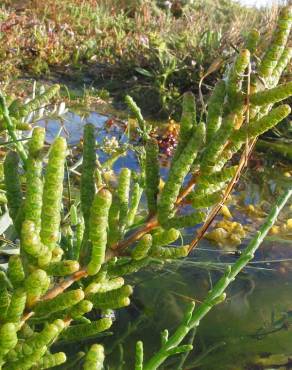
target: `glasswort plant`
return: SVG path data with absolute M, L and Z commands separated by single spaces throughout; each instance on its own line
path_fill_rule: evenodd
M 197 119 L 195 100 L 191 93 L 185 93 L 183 100 L 183 111 L 179 143 L 171 162 L 168 177 L 161 189 L 157 144 L 133 99 L 126 99 L 138 121 L 143 142 L 141 172 L 135 176 L 128 167 L 119 172 L 117 185 L 108 181 L 96 156 L 94 126 L 85 124 L 80 195 L 80 204 L 70 205 L 63 196 L 64 166 L 68 148 L 65 138 L 57 137 L 50 147 L 46 166 L 44 166 L 44 129 L 34 127 L 28 146 L 17 140 L 17 118 L 47 102 L 58 89 L 56 85 L 26 104 L 8 107 L 4 96 L 0 94 L 0 118 L 15 146 L 7 153 L 4 164 L 5 184 L 9 212 L 20 244 L 19 254 L 9 256 L 8 267 L 0 272 L 0 366 L 3 370 L 44 369 L 60 365 L 66 361 L 66 354 L 62 352 L 53 353 L 53 344 L 64 341 L 81 341 L 98 337 L 112 326 L 112 311 L 130 305 L 134 287 L 125 283 L 124 276 L 136 272 L 154 262 L 163 264 L 168 259 L 186 257 L 198 242 L 229 195 L 257 137 L 289 115 L 291 109 L 287 104 L 272 106 L 291 96 L 291 82 L 277 86 L 279 77 L 289 60 L 287 56 L 287 40 L 292 21 L 291 6 L 283 9 L 271 44 L 254 72 L 249 69 L 255 47 L 257 35 L 253 30 L 244 50 L 240 51 L 224 77 L 216 86 L 209 100 L 206 121 Z M 180 345 L 184 338 L 214 306 L 224 300 L 227 287 L 250 260 L 292 192 L 291 186 L 274 204 L 266 222 L 251 241 L 234 265 L 228 267 L 222 277 L 208 294 L 204 302 L 196 308 L 191 304 L 177 330 L 170 336 L 164 332 L 161 348 L 149 359 L 144 359 L 142 341 L 137 342 L 135 370 L 155 370 L 169 357 L 192 350 L 192 345 Z M 83 369 L 102 369 L 106 361 L 103 345 L 95 343 L 80 357 Z M 197 236 L 188 245 L 168 246 L 180 237 L 180 229 L 202 224 Z M 136 223 L 142 191 L 147 197 L 148 216 Z M 231 166 L 229 160 L 246 144 L 238 166 Z M 20 168 L 24 171 L 26 186 L 23 192 Z M 193 209 L 187 214 L 183 213 L 186 204 Z M 67 212 L 68 225 L 64 225 L 63 212 Z

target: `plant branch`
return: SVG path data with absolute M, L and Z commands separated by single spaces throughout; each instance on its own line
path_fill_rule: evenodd
M 87 273 L 86 268 L 83 268 L 65 279 L 60 283 L 55 286 L 50 290 L 43 296 L 41 298 L 42 301 L 47 300 L 53 299 L 54 298 L 58 295 L 60 294 L 74 283 L 82 278 L 87 277 Z
M 112 249 L 117 252 L 121 252 L 123 251 L 130 245 L 141 238 L 144 235 L 156 227 L 159 226 L 159 223 L 156 217 L 157 216 L 153 216 L 148 222 L 135 232 L 128 238 L 112 246 Z
M 159 226 L 159 223 L 156 216 L 152 216 L 148 221 L 148 222 L 135 232 L 128 238 L 112 246 L 113 252 L 113 254 L 118 254 L 114 252 L 121 252 L 127 248 L 127 247 L 133 243 L 138 240 L 147 233 L 152 230 L 156 227 Z M 188 183 L 179 195 L 175 204 L 178 208 L 180 206 L 187 195 L 189 194 L 193 187 L 196 181 L 198 175 L 197 173 L 193 175 Z
M 191 314 L 189 319 L 185 318 L 183 322 L 165 344 L 147 363 L 144 367 L 144 370 L 155 370 L 164 362 L 169 355 L 167 351 L 178 346 L 189 332 L 189 331 L 198 326 L 203 317 L 216 305 L 225 299 L 225 292 L 228 286 L 249 262 L 253 258 L 256 251 L 275 222 L 280 212 L 289 199 L 292 194 L 292 187 L 286 190 L 282 196 L 280 196 L 272 208 L 268 217 L 264 223 L 245 249 L 240 258 L 231 266 L 229 265 L 224 274 L 209 293 L 203 303 L 195 310 Z
M 83 268 L 65 279 L 60 283 L 56 285 L 37 301 L 42 301 L 49 300 L 54 298 L 60 294 L 65 290 L 70 287 L 73 283 L 79 280 L 88 276 L 86 269 L 87 268 Z M 32 311 L 25 313 L 22 318 L 20 325 L 21 326 L 29 319 L 34 315 L 34 314 L 35 313 Z
M 196 182 L 197 176 L 198 178 L 199 173 L 194 173 L 189 181 L 183 190 L 182 190 L 177 199 L 175 205 L 178 206 L 182 203 L 185 198 L 192 190 L 192 189 Z
M 236 172 L 232 179 L 225 190 L 224 194 L 220 202 L 214 206 L 209 215 L 207 219 L 199 230 L 196 237 L 192 240 L 189 246 L 189 253 L 197 246 L 199 242 L 203 237 L 210 226 L 219 212 L 229 196 L 237 183 L 241 173 L 246 165 L 247 161 L 247 158 L 251 153 L 257 139 L 254 139 L 249 148 L 248 155 L 245 149 L 242 155 Z
M 253 139 L 251 145 L 250 145 L 247 135 L 246 140 L 246 144 L 242 156 L 241 156 L 237 170 L 232 179 L 225 190 L 224 194 L 222 198 L 219 203 L 214 206 L 212 210 L 204 224 L 199 230 L 197 236 L 191 241 L 189 249 L 189 253 L 197 246 L 199 242 L 203 237 L 210 226 L 226 201 L 234 188 L 245 166 L 247 165 L 248 159 L 252 151 L 257 139 Z M 246 125 L 249 126 L 250 116 L 250 86 L 251 82 L 250 78 L 251 72 L 251 65 L 249 62 L 248 69 L 247 97 L 246 106 Z
M 2 111 L 3 116 L 9 135 L 11 138 L 20 157 L 25 167 L 27 160 L 27 154 L 23 146 L 21 141 L 17 138 L 15 131 L 15 128 L 12 122 L 10 117 L 8 108 L 7 106 L 5 97 L 3 96 L 1 92 L 0 93 L 0 107 Z

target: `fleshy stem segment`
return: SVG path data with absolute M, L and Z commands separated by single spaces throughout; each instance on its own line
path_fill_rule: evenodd
M 265 222 L 260 229 L 252 239 L 244 251 L 241 256 L 233 266 L 229 266 L 222 277 L 210 291 L 203 303 L 194 311 L 194 303 L 190 308 L 183 322 L 175 332 L 152 358 L 147 362 L 143 368 L 143 370 L 155 370 L 164 362 L 169 355 L 169 351 L 178 346 L 192 328 L 197 327 L 204 316 L 216 305 L 224 300 L 226 295 L 225 292 L 228 286 L 243 269 L 253 258 L 256 251 L 275 222 L 280 212 L 291 196 L 292 194 L 292 187 L 286 190 L 277 200 Z

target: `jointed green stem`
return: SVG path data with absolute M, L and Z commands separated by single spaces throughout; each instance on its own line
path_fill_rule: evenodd
M 186 316 L 183 322 L 165 344 L 146 364 L 142 370 L 155 370 L 164 362 L 169 355 L 169 351 L 180 344 L 191 329 L 198 326 L 202 318 L 217 304 L 221 302 L 225 299 L 225 291 L 229 285 L 254 256 L 254 254 L 275 222 L 280 212 L 289 199 L 292 194 L 292 187 L 286 190 L 279 198 L 273 207 L 266 221 L 250 242 L 244 251 L 241 256 L 233 266 L 228 266 L 224 274 L 209 293 L 204 302 L 195 310 L 191 314 L 189 318 Z
M 0 91 L 0 108 L 2 111 L 3 116 L 9 135 L 13 141 L 16 149 L 25 167 L 27 159 L 27 154 L 22 144 L 23 143 L 19 141 L 15 131 L 15 128 L 11 120 L 6 102 L 6 100 L 2 93 Z

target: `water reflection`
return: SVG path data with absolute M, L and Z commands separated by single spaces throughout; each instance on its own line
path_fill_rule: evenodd
M 96 130 L 96 137 L 97 145 L 101 145 L 105 137 L 110 139 L 114 137 L 117 138 L 120 144 L 124 144 L 129 142 L 128 136 L 125 134 L 125 130 L 123 126 L 119 124 L 111 125 L 107 125 L 107 124 L 111 118 L 109 116 L 90 111 L 82 115 L 71 112 L 66 113 L 61 119 L 49 119 L 38 122 L 38 125 L 46 128 L 46 141 L 50 143 L 59 135 L 65 137 L 70 146 L 74 146 L 79 143 L 83 136 L 83 129 L 85 124 L 90 123 L 94 125 Z M 126 154 L 120 157 L 114 164 L 113 169 L 116 173 L 119 173 L 120 169 L 125 166 L 136 171 L 138 168 L 138 163 L 135 154 L 132 150 L 128 150 Z M 105 161 L 109 157 L 102 151 L 98 150 L 97 153 L 101 162 Z M 115 116 L 112 120 L 116 120 Z
M 60 135 L 66 138 L 69 144 L 74 145 L 79 142 L 83 135 L 83 128 L 86 123 L 91 123 L 98 129 L 103 129 L 108 116 L 104 115 L 94 112 L 88 112 L 82 116 L 74 113 L 75 112 L 68 112 L 59 120 L 54 119 L 50 119 L 44 120 L 39 122 L 38 125 L 46 128 L 46 138 L 47 142 L 51 143 L 58 134 L 60 132 L 60 128 L 62 128 Z

